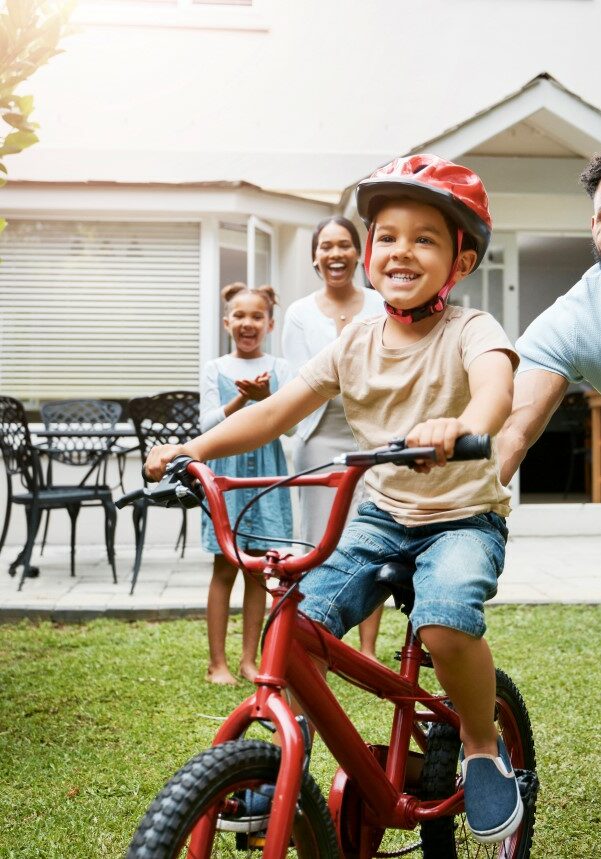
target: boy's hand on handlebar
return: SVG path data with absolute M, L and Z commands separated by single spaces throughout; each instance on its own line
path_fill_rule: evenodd
M 417 472 L 428 473 L 435 465 L 444 466 L 448 458 L 452 456 L 457 438 L 471 432 L 470 428 L 456 418 L 440 418 L 438 419 L 431 419 L 416 425 L 407 435 L 405 439 L 407 447 L 434 447 L 436 451 L 436 462 L 429 460 L 418 460 L 413 467 Z
M 235 382 L 238 391 L 244 396 L 251 400 L 258 401 L 265 399 L 271 394 L 269 385 L 270 375 L 267 371 L 252 379 L 242 379 Z
M 164 475 L 167 464 L 178 455 L 182 454 L 183 450 L 183 446 L 174 444 L 166 444 L 153 447 L 150 451 L 144 465 L 144 470 L 148 480 L 157 482 L 161 480 Z

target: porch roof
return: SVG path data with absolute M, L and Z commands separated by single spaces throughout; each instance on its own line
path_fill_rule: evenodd
M 439 135 L 419 143 L 403 154 L 409 155 L 418 152 L 430 151 L 450 160 L 460 159 L 474 163 L 474 159 L 551 159 L 570 161 L 590 158 L 595 152 L 601 150 L 601 111 L 568 89 L 550 74 L 543 72 L 527 82 L 518 90 L 466 120 L 448 128 Z M 353 184 L 343 191 L 339 204 L 343 211 L 354 213 Z

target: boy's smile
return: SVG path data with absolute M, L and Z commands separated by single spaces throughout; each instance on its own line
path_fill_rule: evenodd
M 454 244 L 446 220 L 436 208 L 410 199 L 400 199 L 380 210 L 376 216 L 370 267 L 370 280 L 375 289 L 395 308 L 405 310 L 420 306 L 434 297 L 446 282 L 453 264 Z

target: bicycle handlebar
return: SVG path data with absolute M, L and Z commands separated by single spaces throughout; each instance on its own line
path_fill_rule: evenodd
M 369 451 L 360 451 L 342 455 L 335 460 L 336 464 L 353 465 L 360 465 L 368 468 L 374 465 L 387 462 L 393 462 L 400 465 L 404 464 L 411 465 L 416 459 L 430 459 L 434 458 L 433 448 L 407 448 L 405 439 L 393 439 L 386 448 Z M 491 454 L 491 441 L 489 435 L 477 435 L 467 434 L 456 439 L 453 456 L 447 461 L 462 461 L 482 459 L 489 459 Z
M 199 506 L 200 500 L 192 488 L 186 485 L 186 473 L 188 464 L 193 461 L 189 456 L 179 456 L 167 465 L 165 475 L 157 485 L 151 488 L 143 487 L 128 493 L 115 501 L 115 506 L 120 509 L 129 504 L 133 504 L 137 501 L 143 499 L 152 504 L 165 507 L 180 506 L 190 508 Z M 144 468 L 142 468 L 143 480 L 147 479 Z
M 198 506 L 207 498 L 218 541 L 225 556 L 236 567 L 241 561 L 246 569 L 258 572 L 275 569 L 295 576 L 315 567 L 328 557 L 334 549 L 342 532 L 355 487 L 364 472 L 372 466 L 387 462 L 410 466 L 418 460 L 436 459 L 436 452 L 433 447 L 407 448 L 404 439 L 395 439 L 383 448 L 342 454 L 334 460 L 335 464 L 347 466 L 345 470 L 316 475 L 293 475 L 287 478 L 279 476 L 247 478 L 230 478 L 216 475 L 203 463 L 195 461 L 186 456 L 179 456 L 167 465 L 165 475 L 157 485 L 136 490 L 121 497 L 115 503 L 118 509 L 142 499 L 156 506 L 183 506 L 187 508 Z M 249 555 L 236 548 L 224 498 L 224 492 L 231 489 L 272 486 L 278 483 L 289 486 L 326 485 L 337 489 L 324 535 L 317 546 L 301 556 L 283 555 L 272 549 L 267 549 L 264 556 Z M 449 460 L 459 461 L 491 458 L 491 444 L 489 435 L 465 435 L 456 440 L 454 454 Z

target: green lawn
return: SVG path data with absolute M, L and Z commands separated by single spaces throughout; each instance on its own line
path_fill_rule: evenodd
M 203 683 L 207 654 L 205 624 L 197 619 L 157 624 L 100 621 L 78 626 L 30 625 L 0 626 L 0 858 L 89 859 L 96 857 L 122 857 L 137 822 L 164 781 L 193 754 L 208 746 L 220 720 L 253 687 L 219 688 Z M 511 674 L 526 699 L 534 727 L 542 786 L 533 859 L 591 859 L 599 855 L 601 775 L 599 643 L 601 639 L 601 611 L 600 607 L 553 606 L 549 607 L 499 607 L 488 609 L 489 638 L 497 664 Z M 367 740 L 386 742 L 383 710 L 389 706 L 346 686 L 339 691 Z M 403 637 L 403 616 L 387 610 L 379 643 L 380 657 L 389 664 Z M 323 745 L 317 742 L 311 767 L 326 794 L 332 763 Z M 228 642 L 235 666 L 240 647 L 240 617 L 233 617 Z

